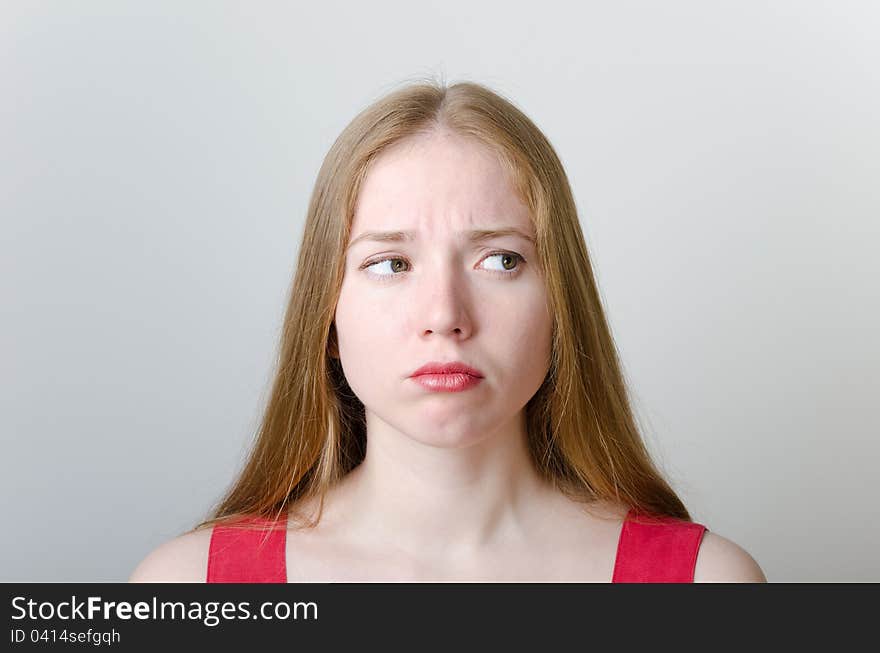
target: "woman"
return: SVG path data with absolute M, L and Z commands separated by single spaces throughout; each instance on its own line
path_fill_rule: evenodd
M 613 340 L 605 318 L 566 174 L 555 152 L 540 130 L 512 104 L 478 83 L 418 83 L 393 92 L 359 114 L 335 141 L 321 168 L 311 200 L 281 341 L 278 369 L 259 433 L 242 473 L 207 521 L 151 552 L 132 573 L 131 581 L 252 582 L 456 581 L 765 581 L 761 569 L 743 548 L 691 521 L 685 506 L 651 462 L 635 424 Z

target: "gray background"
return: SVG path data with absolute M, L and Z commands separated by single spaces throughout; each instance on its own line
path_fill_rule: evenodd
M 871 2 L 443 2 L 416 3 L 22 2 L 0 4 L 0 383 L 4 536 L 0 541 L 0 581 L 122 581 L 150 549 L 195 524 L 231 482 L 245 454 L 265 398 L 308 199 L 322 156 L 358 110 L 399 84 L 424 74 L 482 82 L 513 99 L 552 140 L 570 176 L 598 279 L 647 442 L 697 520 L 749 550 L 772 581 L 880 580 L 877 496 L 880 280 L 880 169 L 880 4 Z

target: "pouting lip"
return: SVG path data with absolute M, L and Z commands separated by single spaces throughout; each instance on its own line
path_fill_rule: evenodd
M 467 365 L 459 361 L 454 361 L 445 363 L 432 361 L 420 367 L 411 374 L 412 377 L 428 374 L 443 374 L 464 373 L 479 378 L 483 378 L 483 374 L 478 370 Z

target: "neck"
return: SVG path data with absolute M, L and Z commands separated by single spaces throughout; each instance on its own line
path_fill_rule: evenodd
M 535 470 L 528 451 L 524 415 L 522 411 L 516 417 L 479 441 L 462 447 L 443 447 L 423 443 L 403 433 L 371 414 L 367 414 L 367 449 L 364 461 L 343 480 L 346 531 L 360 542 L 421 557 L 446 558 L 453 556 L 471 556 L 492 552 L 493 546 L 501 542 L 508 546 L 528 542 L 540 529 L 539 517 L 550 493 L 548 485 Z

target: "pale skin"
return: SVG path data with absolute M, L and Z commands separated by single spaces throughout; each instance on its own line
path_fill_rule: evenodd
M 321 522 L 315 530 L 287 531 L 288 582 L 423 581 L 610 581 L 625 507 L 604 502 L 585 507 L 574 503 L 539 477 L 527 452 L 524 407 L 540 386 L 549 367 L 552 321 L 543 281 L 536 265 L 535 234 L 526 205 L 521 203 L 498 160 L 483 146 L 441 129 L 398 144 L 382 154 L 370 169 L 358 198 L 335 320 L 341 362 L 351 388 L 366 407 L 368 447 L 364 461 L 328 493 Z M 152 551 L 131 574 L 131 582 L 205 582 L 210 529 L 177 537 Z M 706 532 L 697 557 L 695 582 L 765 582 L 763 571 L 743 548 L 716 533 Z M 425 362 L 459 360 L 479 369 L 485 377 L 477 387 L 457 393 L 433 393 L 415 384 L 409 375 Z M 354 240 L 371 231 L 412 231 L 411 241 Z M 524 235 L 499 235 L 476 243 L 466 238 L 469 231 L 515 229 Z

